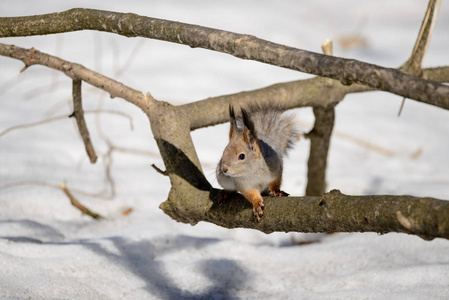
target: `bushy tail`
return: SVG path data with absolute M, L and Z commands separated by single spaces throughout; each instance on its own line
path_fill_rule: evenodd
M 247 106 L 247 109 L 253 122 L 258 138 L 269 144 L 276 151 L 285 155 L 289 149 L 293 147 L 295 141 L 297 140 L 298 132 L 295 127 L 293 114 L 283 113 L 284 109 L 280 105 L 274 104 L 255 104 Z

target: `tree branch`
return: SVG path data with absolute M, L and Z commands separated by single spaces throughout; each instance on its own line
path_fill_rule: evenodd
M 85 146 L 86 152 L 92 164 L 98 159 L 91 141 L 90 136 L 84 117 L 84 112 L 82 107 L 82 103 L 81 80 L 74 79 L 72 83 L 73 105 L 73 112 L 71 116 L 75 117 L 78 128 L 82 139 Z
M 267 233 L 278 231 L 283 232 L 376 232 L 380 233 L 397 232 L 417 235 L 428 240 L 439 237 L 449 239 L 449 201 L 440 200 L 431 198 L 421 198 L 409 196 L 349 196 L 334 190 L 320 197 L 264 197 L 265 211 L 261 221 L 257 221 L 254 217 L 250 206 L 241 195 L 237 194 L 221 205 L 217 203 L 218 190 L 213 190 L 209 192 L 197 190 L 195 194 L 195 207 L 191 207 L 189 202 L 185 203 L 174 198 L 174 194 L 169 194 L 169 199 L 160 206 L 163 211 L 176 220 L 192 224 L 202 221 L 210 222 L 226 228 L 251 228 Z
M 0 55 L 22 60 L 26 66 L 36 65 L 43 65 L 62 72 L 72 79 L 77 79 L 82 80 L 96 87 L 104 90 L 110 94 L 112 98 L 119 97 L 128 101 L 134 104 L 146 112 L 150 105 L 149 99 L 140 92 L 129 87 L 121 83 L 93 71 L 79 64 L 68 62 L 57 57 L 46 54 L 36 50 L 34 48 L 28 49 L 17 47 L 13 45 L 0 44 Z
M 358 84 L 354 84 L 350 86 L 344 86 L 335 81 L 330 85 L 328 81 L 320 77 L 309 79 L 276 84 L 260 89 L 234 94 L 215 97 L 179 106 L 183 113 L 189 120 L 191 130 L 219 124 L 229 121 L 228 111 L 229 103 L 247 103 L 255 101 L 262 102 L 276 101 L 282 102 L 286 109 L 309 106 L 320 107 L 325 107 L 336 105 L 346 94 L 373 91 L 374 89 Z M 145 96 L 140 92 L 78 64 L 66 61 L 54 56 L 32 49 L 26 49 L 15 46 L 0 43 L 0 55 L 22 60 L 26 65 L 41 65 L 61 71 L 71 78 L 78 78 L 94 86 L 134 104 L 146 112 L 154 101 L 150 95 Z M 442 82 L 449 82 L 449 67 L 423 69 L 423 77 Z
M 337 104 L 346 94 L 376 91 L 376 90 L 366 86 L 358 84 L 354 84 L 350 86 L 344 86 L 335 80 L 331 86 L 323 78 L 315 77 L 315 78 L 275 84 L 264 88 L 232 94 L 209 98 L 180 106 L 184 110 L 184 114 L 189 117 L 192 130 L 215 125 L 229 121 L 228 108 L 230 103 L 235 104 L 245 104 L 256 101 L 260 103 L 273 101 L 276 102 L 281 102 L 286 109 L 311 106 L 316 107 L 328 107 Z M 449 82 L 449 67 L 423 68 L 423 77 L 434 81 L 445 82 Z
M 299 71 L 336 79 L 347 85 L 354 83 L 360 83 L 376 89 L 387 91 L 408 98 L 449 109 L 449 87 L 431 81 L 425 80 L 406 74 L 394 69 L 385 68 L 351 59 L 333 57 L 272 43 L 249 35 L 240 34 L 188 24 L 146 17 L 128 13 L 119 13 L 89 9 L 78 8 L 58 13 L 26 17 L 0 18 L 0 37 L 26 36 L 67 32 L 81 30 L 94 30 L 111 32 L 130 37 L 140 36 L 188 45 L 192 47 L 199 47 L 230 54 L 240 58 L 254 60 Z
M 308 180 L 306 190 L 306 196 L 320 196 L 324 194 L 326 185 L 325 176 L 327 164 L 327 159 L 331 136 L 334 124 L 335 114 L 335 110 L 333 106 L 328 108 L 314 107 L 313 110 L 315 117 L 315 123 L 313 129 L 307 136 L 310 140 L 310 153 L 308 161 L 308 171 L 307 176 Z

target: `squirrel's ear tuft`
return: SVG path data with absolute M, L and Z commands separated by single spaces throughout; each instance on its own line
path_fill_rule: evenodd
M 245 109 L 241 108 L 242 115 L 243 119 L 244 126 L 249 130 L 254 137 L 258 137 L 257 136 L 255 129 L 254 124 L 250 117 L 248 113 Z
M 254 124 L 246 110 L 242 108 L 241 110 L 243 119 L 244 127 L 244 131 L 243 129 L 244 135 L 244 140 L 249 143 L 252 149 L 257 149 L 258 144 L 256 131 L 255 128 Z
M 235 113 L 233 108 L 230 103 L 229 107 L 230 123 L 230 127 L 229 138 L 232 139 L 235 135 L 237 132 L 237 126 L 236 122 Z

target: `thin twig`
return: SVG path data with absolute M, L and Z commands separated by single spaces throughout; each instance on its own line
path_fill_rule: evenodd
M 415 76 L 422 76 L 422 62 L 425 55 L 429 46 L 432 33 L 438 12 L 441 4 L 441 0 L 430 0 L 414 47 L 411 56 L 407 62 L 400 68 L 403 71 Z M 398 117 L 400 116 L 404 106 L 406 98 L 404 96 L 398 113 Z
M 59 115 L 61 116 L 57 116 L 43 120 L 38 121 L 26 124 L 23 124 L 12 126 L 0 132 L 0 137 L 12 131 L 36 126 L 41 125 L 55 121 L 67 119 L 70 117 L 67 115 Z M 89 111 L 84 111 L 85 114 L 89 114 L 92 113 L 97 114 L 104 113 L 113 114 L 128 118 L 128 119 L 130 123 L 130 129 L 133 130 L 134 128 L 131 116 L 128 115 L 122 112 L 113 110 L 87 110 Z
M 98 214 L 93 212 L 80 203 L 71 193 L 68 189 L 65 183 L 66 182 L 62 182 L 59 187 L 66 195 L 70 200 L 71 204 L 78 209 L 83 213 L 97 220 L 102 219 L 104 219 L 105 218 Z
M 91 141 L 90 136 L 84 117 L 84 112 L 82 106 L 82 98 L 81 85 L 82 81 L 78 79 L 74 79 L 72 83 L 73 107 L 73 114 L 70 116 L 74 116 L 82 139 L 85 146 L 86 152 L 90 159 L 91 163 L 95 163 L 97 159 L 97 156 Z
M 113 152 L 113 148 L 111 144 L 109 144 L 109 148 L 107 153 L 103 156 L 103 162 L 104 164 L 106 181 L 109 182 L 112 197 L 115 197 L 116 193 L 115 184 L 115 182 L 111 174 L 111 169 L 113 162 L 112 154 Z
M 163 171 L 158 167 L 154 164 L 150 165 L 159 173 L 164 176 L 168 176 L 168 175 L 166 171 Z
M 401 115 L 403 108 L 404 107 L 406 98 L 404 97 L 402 100 L 400 108 L 398 112 L 398 117 Z

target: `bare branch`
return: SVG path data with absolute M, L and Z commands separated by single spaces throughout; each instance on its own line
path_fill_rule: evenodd
M 262 89 L 210 98 L 181 106 L 184 113 L 189 119 L 191 130 L 218 124 L 228 121 L 227 109 L 230 103 L 242 103 L 254 101 L 262 102 L 267 101 L 281 101 L 286 109 L 309 106 L 327 107 L 338 103 L 346 94 L 370 91 L 375 90 L 366 86 L 355 84 L 348 86 L 344 86 L 336 82 L 332 85 L 322 78 L 317 77 L 310 79 L 276 84 Z M 142 93 L 84 67 L 38 51 L 34 49 L 24 49 L 16 46 L 0 44 L 0 54 L 34 64 L 40 64 L 64 72 L 70 77 L 77 77 L 96 87 L 122 98 L 136 105 L 146 112 L 155 101 L 148 92 L 145 97 Z M 449 82 L 449 67 L 424 69 L 423 77 L 442 82 Z M 449 107 L 442 106 L 440 107 L 449 109 Z M 209 114 L 199 113 L 205 111 Z
M 85 146 L 86 152 L 90 159 L 91 163 L 95 163 L 97 159 L 97 156 L 91 141 L 90 136 L 84 117 L 84 112 L 82 107 L 82 103 L 81 80 L 74 79 L 72 85 L 73 102 L 73 106 L 74 110 L 71 116 L 75 117 L 78 128 L 82 139 Z
M 17 59 L 22 60 L 25 64 L 30 66 L 35 64 L 42 65 L 61 71 L 71 78 L 82 80 L 96 87 L 106 91 L 113 97 L 119 97 L 133 103 L 144 111 L 148 109 L 150 104 L 142 93 L 114 80 L 95 72 L 79 64 L 69 62 L 56 57 L 38 51 L 32 48 L 30 49 L 26 49 L 10 45 L 0 44 L 0 55 L 6 56 Z
M 334 190 L 320 197 L 264 197 L 265 210 L 262 220 L 258 222 L 254 217 L 250 206 L 241 195 L 237 194 L 233 197 L 228 198 L 227 202 L 221 204 L 217 203 L 219 190 L 203 191 L 192 189 L 186 197 L 194 197 L 196 205 L 192 207 L 190 202 L 177 199 L 178 194 L 172 190 L 167 201 L 161 204 L 161 209 L 175 220 L 192 224 L 202 221 L 210 222 L 226 228 L 251 228 L 267 233 L 278 231 L 285 232 L 376 232 L 380 233 L 399 232 L 417 235 L 428 240 L 439 237 L 449 239 L 449 205 L 449 201 L 440 200 L 432 198 L 423 198 L 408 196 L 377 195 L 373 196 L 349 196 Z
M 67 32 L 81 30 L 94 30 L 111 32 L 130 37 L 140 36 L 188 45 L 192 47 L 199 47 L 230 54 L 240 58 L 254 60 L 299 71 L 336 79 L 347 85 L 354 83 L 360 83 L 376 89 L 387 91 L 401 96 L 441 107 L 449 108 L 449 87 L 406 74 L 394 69 L 385 68 L 351 59 L 339 58 L 306 51 L 269 42 L 249 35 L 245 35 L 194 25 L 146 17 L 128 13 L 120 13 L 78 8 L 58 13 L 25 17 L 5 18 L 0 18 L 0 37 L 26 36 Z
M 344 86 L 335 80 L 331 86 L 328 80 L 320 77 L 309 79 L 275 84 L 264 88 L 227 95 L 217 96 L 186 104 L 181 106 L 186 116 L 190 119 L 191 129 L 193 130 L 222 123 L 229 121 L 228 110 L 229 104 L 246 104 L 252 102 L 256 102 L 260 103 L 273 101 L 277 102 L 281 102 L 286 109 L 309 106 L 318 107 L 324 107 L 335 106 L 346 94 L 374 91 L 376 90 L 360 84 L 354 84 L 350 86 Z M 442 82 L 449 82 L 449 67 L 440 67 L 436 68 L 423 69 L 423 77 L 432 80 Z M 209 112 L 206 114 L 201 112 Z

